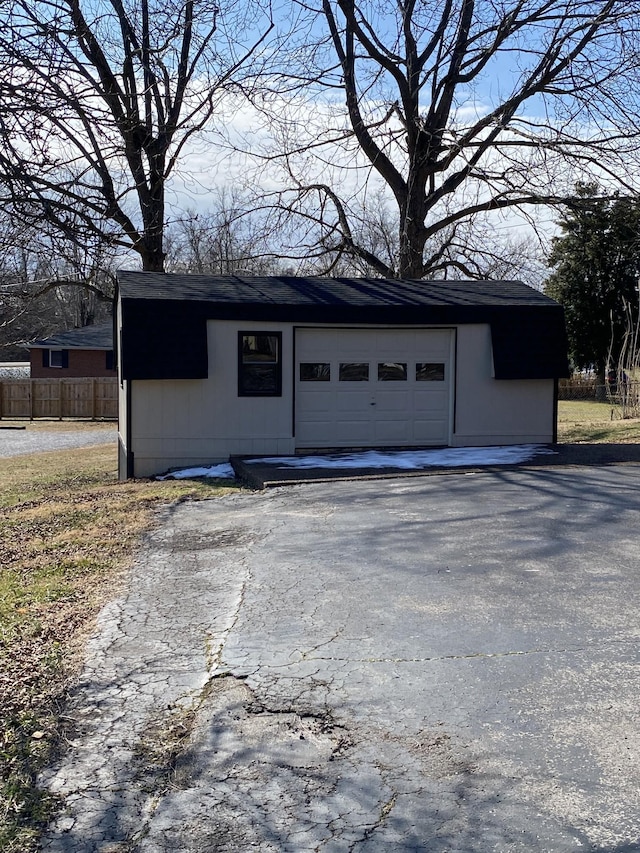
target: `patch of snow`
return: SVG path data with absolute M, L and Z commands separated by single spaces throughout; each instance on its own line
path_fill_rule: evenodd
M 418 470 L 431 467 L 462 467 L 472 465 L 505 465 L 522 463 L 542 454 L 552 454 L 556 452 L 543 445 L 528 444 L 504 446 L 452 448 L 412 451 L 369 451 L 321 456 L 298 456 L 266 457 L 244 460 L 248 464 L 266 464 L 284 468 L 312 469 L 316 468 L 335 469 L 370 469 L 393 468 L 405 470 Z M 224 463 L 212 466 L 204 466 L 178 470 L 156 477 L 157 480 L 194 478 L 199 477 L 229 479 L 234 479 L 235 475 L 230 464 Z
M 201 477 L 209 478 L 230 479 L 235 479 L 235 474 L 232 467 L 229 463 L 224 463 L 216 465 L 188 468 L 175 471 L 156 477 L 157 480 L 178 479 L 185 479 Z
M 248 464 L 255 463 L 276 465 L 281 468 L 394 468 L 410 470 L 417 470 L 430 467 L 453 467 L 473 465 L 502 465 L 515 464 L 527 461 L 538 455 L 556 453 L 543 445 L 530 444 L 505 446 L 452 448 L 414 451 L 366 451 L 349 454 L 339 454 L 323 456 L 281 457 L 270 457 L 245 460 Z

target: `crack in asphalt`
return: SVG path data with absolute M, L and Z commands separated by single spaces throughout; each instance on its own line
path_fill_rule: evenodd
M 244 569 L 239 591 L 235 605 L 229 617 L 227 626 L 220 630 L 217 635 L 217 644 L 214 651 L 214 644 L 212 635 L 207 635 L 206 639 L 207 647 L 207 668 L 209 672 L 228 671 L 223 662 L 224 650 L 228 638 L 235 628 L 240 617 L 241 611 L 244 605 L 248 584 L 251 579 L 251 572 L 246 560 L 241 560 Z
M 427 663 L 452 660 L 465 660 L 499 658 L 546 654 L 569 654 L 582 652 L 592 647 L 586 647 L 558 648 L 543 648 L 527 650 L 521 650 L 498 652 L 479 652 L 463 654 L 416 657 L 372 657 L 362 658 L 350 656 L 349 657 L 313 655 L 312 652 L 302 654 L 304 660 L 339 662 L 350 664 L 371 664 L 380 663 L 384 664 L 421 663 Z M 331 640 L 318 646 L 318 648 L 328 644 Z M 293 667 L 295 661 L 288 665 Z

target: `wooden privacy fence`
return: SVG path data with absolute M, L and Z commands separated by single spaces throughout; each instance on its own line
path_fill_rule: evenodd
M 14 379 L 0 379 L 0 419 L 70 418 L 103 419 L 118 419 L 118 390 L 117 379 L 113 377 L 98 377 L 96 378 L 72 378 Z

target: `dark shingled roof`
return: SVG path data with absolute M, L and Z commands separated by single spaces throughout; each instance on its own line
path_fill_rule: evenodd
M 37 340 L 27 345 L 31 348 L 54 349 L 60 348 L 65 349 L 85 349 L 108 350 L 113 349 L 113 325 L 110 320 L 108 323 L 98 324 L 68 331 L 57 334 L 45 339 Z
M 546 305 L 554 303 L 550 298 L 518 281 L 445 281 L 333 278 L 278 276 L 267 277 L 219 276 L 122 271 L 118 276 L 121 299 L 172 300 L 186 300 L 230 305 L 319 306 L 351 306 L 379 308 L 418 306 L 483 306 Z
M 568 375 L 566 332 L 562 307 L 544 294 L 516 281 L 427 281 L 277 276 L 272 277 L 218 276 L 122 271 L 117 277 L 123 324 L 121 366 L 124 379 L 157 379 L 206 378 L 208 369 L 206 321 L 212 319 L 241 321 L 255 325 L 264 322 L 358 325 L 453 325 L 486 322 L 491 328 L 496 379 L 528 379 L 551 378 Z

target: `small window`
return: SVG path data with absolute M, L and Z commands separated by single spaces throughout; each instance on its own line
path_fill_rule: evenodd
M 115 369 L 114 351 L 109 349 L 106 353 L 105 365 L 105 369 L 110 371 Z
M 309 382 L 326 382 L 330 381 L 330 363 L 300 363 L 300 381 Z
M 444 381 L 445 375 L 445 367 L 444 363 L 416 363 L 416 381 Z
M 281 396 L 282 388 L 282 374 L 281 351 L 282 334 L 275 332 L 240 332 L 238 336 L 238 396 Z
M 339 381 L 368 381 L 369 377 L 369 363 L 340 363 L 339 370 Z
M 378 381 L 407 381 L 407 363 L 378 363 Z
M 68 350 L 58 349 L 49 349 L 47 350 L 43 350 L 43 366 L 53 368 L 68 368 Z

